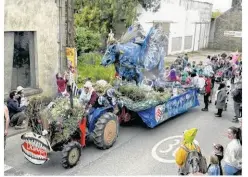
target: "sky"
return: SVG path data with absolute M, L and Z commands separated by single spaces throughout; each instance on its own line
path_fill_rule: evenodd
M 217 10 L 217 9 L 221 11 L 222 12 L 224 12 L 230 8 L 231 8 L 231 6 L 232 0 L 197 0 L 200 1 L 209 2 L 213 4 L 213 11 Z

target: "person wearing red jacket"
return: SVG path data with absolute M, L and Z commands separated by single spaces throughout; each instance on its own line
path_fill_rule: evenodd
M 67 88 L 66 90 L 68 79 L 67 81 L 66 76 L 68 75 L 65 71 L 64 77 L 62 77 L 60 73 L 57 73 L 56 76 L 56 81 L 58 89 L 57 96 L 60 97 L 66 94 L 67 92 Z
M 211 78 L 208 76 L 206 76 L 205 79 L 205 89 L 204 98 L 205 108 L 202 109 L 202 111 L 208 111 L 209 97 L 210 96 L 212 87 L 211 88 L 212 83 L 211 82 Z

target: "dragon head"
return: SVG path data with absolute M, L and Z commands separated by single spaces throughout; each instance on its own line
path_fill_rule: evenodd
M 106 66 L 107 66 L 114 63 L 116 61 L 116 57 L 118 53 L 117 48 L 117 44 L 113 44 L 108 46 L 106 51 L 102 59 L 101 64 L 101 65 Z

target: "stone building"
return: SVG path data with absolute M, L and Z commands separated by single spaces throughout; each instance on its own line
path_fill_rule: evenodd
M 227 11 L 215 19 L 212 19 L 211 24 L 210 37 L 209 44 L 209 48 L 214 49 L 230 51 L 235 51 L 237 50 L 242 51 L 242 0 L 233 0 L 232 3 L 232 7 Z
M 17 86 L 21 85 L 25 88 L 25 92 L 27 96 L 41 93 L 45 95 L 51 96 L 55 94 L 57 90 L 55 76 L 57 72 L 63 72 L 67 65 L 65 53 L 65 47 L 74 47 L 73 16 L 73 0 L 6 0 L 4 6 L 4 87 L 5 99 L 8 98 L 8 95 L 11 90 L 15 90 Z

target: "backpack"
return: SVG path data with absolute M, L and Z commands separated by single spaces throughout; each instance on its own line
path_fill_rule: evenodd
M 207 173 L 207 162 L 205 157 L 203 156 L 202 156 L 201 152 L 199 152 L 196 150 L 190 150 L 186 147 L 185 146 L 181 146 L 188 154 L 186 158 L 186 160 L 183 166 L 179 169 L 179 173 L 185 175 L 189 174 L 193 174 L 199 172 L 204 174 Z

